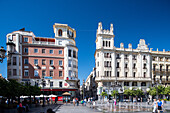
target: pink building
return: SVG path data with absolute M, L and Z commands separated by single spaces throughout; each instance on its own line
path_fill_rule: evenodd
M 66 24 L 61 24 L 55 23 L 53 26 L 55 36 L 54 38 L 40 37 L 36 37 L 33 32 L 29 31 L 25 31 L 25 29 L 23 29 L 7 34 L 7 42 L 12 41 L 15 45 L 15 50 L 10 59 L 7 60 L 8 65 L 7 68 L 7 75 L 8 79 L 15 79 L 20 82 L 30 82 L 32 86 L 33 85 L 38 85 L 42 87 L 42 78 L 44 78 L 46 82 L 46 83 L 45 87 L 40 90 L 44 90 L 46 94 L 50 94 L 52 92 L 53 94 L 60 95 L 66 91 L 72 94 L 72 96 L 76 96 L 76 92 L 79 86 L 78 71 L 78 49 L 76 46 L 75 37 L 76 39 L 76 31 L 70 27 Z M 7 49 L 9 49 L 8 46 Z

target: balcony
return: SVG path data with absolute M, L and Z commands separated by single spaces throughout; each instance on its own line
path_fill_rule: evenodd
M 143 63 L 147 63 L 147 59 L 143 59 Z
M 133 72 L 136 72 L 137 70 L 137 68 L 133 68 Z
M 51 42 L 43 41 L 33 41 L 33 44 L 37 44 L 48 45 L 55 45 L 55 42 Z
M 125 58 L 124 61 L 127 62 L 130 60 L 127 58 Z

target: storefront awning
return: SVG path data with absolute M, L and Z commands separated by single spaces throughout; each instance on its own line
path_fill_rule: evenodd
M 76 91 L 78 89 L 40 89 L 40 91 Z
M 61 95 L 65 96 L 70 96 L 71 94 L 67 92 L 66 92 Z

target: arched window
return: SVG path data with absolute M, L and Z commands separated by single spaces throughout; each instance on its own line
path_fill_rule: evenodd
M 58 31 L 58 36 L 62 36 L 62 30 L 60 28 Z

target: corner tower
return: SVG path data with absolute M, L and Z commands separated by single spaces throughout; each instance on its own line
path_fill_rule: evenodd
M 114 47 L 114 38 L 115 36 L 113 32 L 114 31 L 113 24 L 110 24 L 110 30 L 103 29 L 102 24 L 100 21 L 98 24 L 98 27 L 96 35 L 96 49 L 102 49 L 100 48 L 107 49 L 113 49 Z

